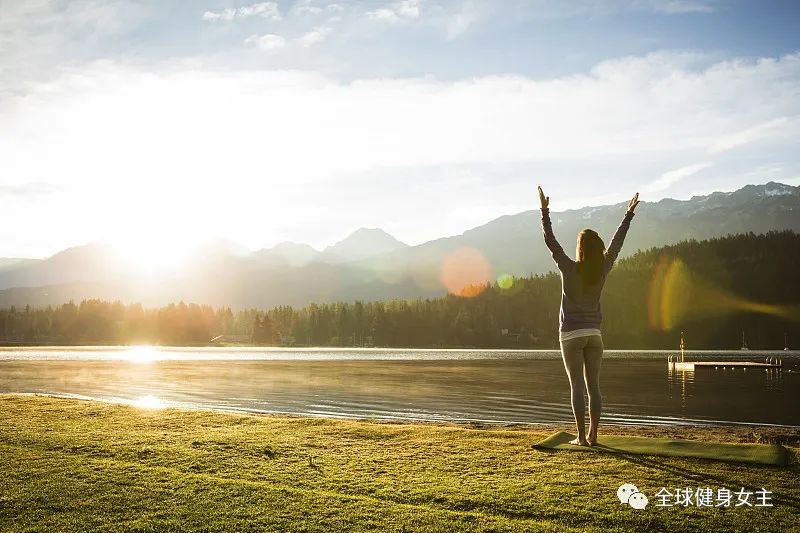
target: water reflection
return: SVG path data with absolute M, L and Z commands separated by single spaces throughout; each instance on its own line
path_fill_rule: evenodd
M 308 350 L 164 350 L 147 346 L 130 349 L 80 351 L 68 359 L 69 350 L 41 351 L 39 359 L 28 352 L 15 359 L 0 360 L 0 392 L 26 392 L 81 396 L 123 402 L 149 409 L 170 406 L 194 406 L 253 412 L 297 413 L 316 416 L 533 423 L 568 423 L 572 420 L 567 379 L 557 352 L 400 351 Z M 712 369 L 690 372 L 673 370 L 667 363 L 666 353 L 608 352 L 604 357 L 602 376 L 605 424 L 683 424 L 752 423 L 800 425 L 800 357 L 784 355 L 785 370 Z M 728 357 L 716 352 L 696 357 Z
M 686 409 L 687 391 L 687 384 L 694 380 L 694 370 L 687 369 L 678 370 L 671 364 L 667 364 L 668 392 L 672 398 L 675 393 L 675 389 L 678 389 L 678 396 L 680 399 L 680 404 L 682 408 Z
M 146 364 L 162 359 L 162 354 L 158 349 L 152 346 L 133 346 L 127 350 L 124 358 L 134 363 Z
M 166 407 L 166 404 L 163 400 L 152 395 L 148 395 L 139 398 L 130 402 L 130 405 L 141 408 L 146 409 L 158 409 Z

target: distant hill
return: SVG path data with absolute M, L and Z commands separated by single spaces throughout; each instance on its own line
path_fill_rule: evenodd
M 322 252 L 302 243 L 286 243 L 245 255 L 224 245 L 198 253 L 187 268 L 160 278 L 137 279 L 102 242 L 69 249 L 44 260 L 25 262 L 0 268 L 0 306 L 61 303 L 66 295 L 76 300 L 99 297 L 157 305 L 180 300 L 230 306 L 234 308 L 303 305 L 312 302 L 367 300 L 442 295 L 446 290 L 442 282 L 442 265 L 462 248 L 469 248 L 485 257 L 491 280 L 502 274 L 523 275 L 550 272 L 553 263 L 542 241 L 538 209 L 504 216 L 455 236 L 445 237 L 410 247 L 380 229 L 360 229 Z M 706 239 L 730 234 L 763 233 L 773 230 L 800 230 L 800 187 L 771 182 L 761 185 L 749 185 L 732 192 L 718 192 L 685 200 L 666 199 L 640 204 L 620 257 L 624 257 L 640 250 L 688 239 Z M 552 212 L 555 233 L 569 254 L 573 255 L 575 237 L 582 228 L 592 227 L 608 242 L 626 210 L 626 203 Z
M 103 243 L 94 243 L 71 248 L 62 251 L 45 260 L 26 262 L 10 268 L 0 270 L 0 288 L 12 288 L 42 286 L 79 282 L 110 283 L 119 281 L 122 265 L 111 247 Z
M 375 228 L 361 228 L 335 244 L 326 248 L 322 253 L 320 259 L 325 262 L 334 264 L 360 260 L 381 254 L 407 249 L 408 245 L 401 242 L 381 229 Z
M 180 303 L 150 309 L 134 304 L 126 306 L 102 296 L 102 288 L 94 287 L 101 299 L 44 307 L 0 309 L 0 343 L 90 344 L 155 343 L 179 345 L 206 344 L 219 335 L 249 339 L 255 344 L 276 345 L 513 348 L 554 348 L 558 346 L 558 319 L 561 284 L 558 274 L 550 273 L 493 283 L 470 297 L 448 295 L 435 298 L 365 302 L 314 303 L 301 308 L 278 307 L 233 311 L 225 307 Z M 608 278 L 602 301 L 604 345 L 618 349 L 678 349 L 682 331 L 690 349 L 739 349 L 743 333 L 752 350 L 782 350 L 785 341 L 792 349 L 800 347 L 800 277 L 796 274 L 800 258 L 800 234 L 789 230 L 758 235 L 750 233 L 699 241 L 693 240 L 645 250 L 619 261 Z M 66 292 L 53 295 L 66 300 Z
M 732 234 L 788 229 L 800 232 L 800 188 L 771 182 L 764 185 L 750 185 L 733 192 L 718 192 L 705 196 L 695 196 L 685 201 L 666 199 L 656 202 L 641 202 L 622 251 L 621 258 L 638 250 L 673 243 L 687 239 L 705 239 Z M 543 243 L 541 235 L 539 210 L 532 210 L 512 215 L 504 216 L 455 236 L 438 239 L 410 248 L 363 261 L 358 266 L 368 271 L 377 271 L 394 278 L 403 276 L 399 272 L 413 273 L 440 264 L 443 257 L 460 247 L 468 246 L 480 250 L 488 259 L 495 277 L 503 273 L 519 275 L 546 272 L 552 269 L 552 260 Z M 625 202 L 614 205 L 591 207 L 551 213 L 555 233 L 567 253 L 573 257 L 577 234 L 584 228 L 594 228 L 608 244 L 627 207 Z
M 320 259 L 320 252 L 309 245 L 306 244 L 284 241 L 271 248 L 263 249 L 253 253 L 251 257 L 254 264 L 261 267 L 292 266 L 295 267 L 302 266 Z
M 37 259 L 17 258 L 0 258 L 0 272 L 7 270 L 14 269 L 25 266 L 29 266 L 36 263 L 41 261 Z

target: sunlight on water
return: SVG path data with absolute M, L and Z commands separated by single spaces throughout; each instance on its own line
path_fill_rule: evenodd
M 0 393 L 47 394 L 124 403 L 158 416 L 161 408 L 193 407 L 252 412 L 383 419 L 480 421 L 491 423 L 572 423 L 569 387 L 560 354 L 555 351 L 418 350 L 297 348 L 178 348 L 141 346 L 135 347 L 71 347 L 0 350 Z M 601 383 L 604 397 L 604 423 L 658 425 L 757 424 L 800 425 L 800 352 L 716 351 L 688 351 L 685 356 L 693 361 L 728 361 L 780 359 L 784 366 L 779 369 L 709 368 L 692 372 L 674 369 L 667 360 L 677 352 L 608 350 L 604 355 Z
M 131 405 L 144 409 L 157 409 L 164 408 L 167 404 L 162 400 L 152 395 L 148 395 L 137 399 L 130 402 Z
M 152 346 L 135 346 L 126 351 L 125 359 L 135 363 L 139 363 L 144 364 L 153 362 L 161 359 L 160 351 Z

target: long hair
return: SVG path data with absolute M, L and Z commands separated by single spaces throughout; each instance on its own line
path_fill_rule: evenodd
M 576 269 L 584 285 L 591 285 L 597 283 L 603 277 L 603 270 L 605 246 L 603 241 L 599 235 L 594 231 L 590 229 L 584 229 L 578 236 L 576 252 Z

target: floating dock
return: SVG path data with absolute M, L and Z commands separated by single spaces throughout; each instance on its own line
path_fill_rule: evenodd
M 773 369 L 782 370 L 783 364 L 782 359 L 773 356 L 765 357 L 764 362 L 744 361 L 686 361 L 685 356 L 686 344 L 683 331 L 681 331 L 680 346 L 680 354 L 671 355 L 667 358 L 668 368 L 672 370 L 681 371 L 692 371 L 706 369 L 733 369 L 740 368 L 744 370 L 749 368 L 756 369 Z M 746 344 L 743 330 L 742 335 L 742 350 L 749 350 Z
M 745 369 L 751 368 L 760 369 L 778 369 L 783 368 L 781 364 L 762 363 L 756 362 L 730 361 L 706 361 L 688 362 L 674 361 L 669 363 L 675 370 L 690 370 L 690 371 L 704 369 L 744 368 Z

